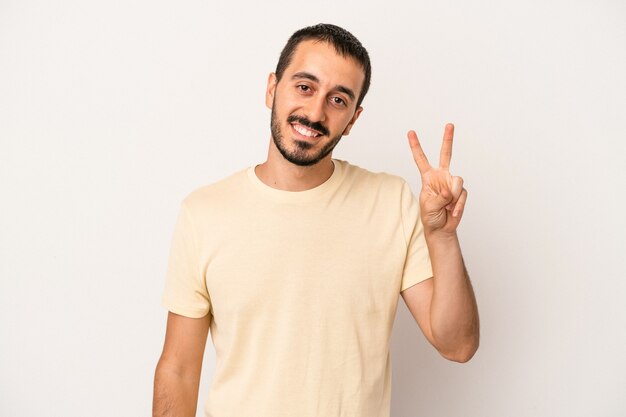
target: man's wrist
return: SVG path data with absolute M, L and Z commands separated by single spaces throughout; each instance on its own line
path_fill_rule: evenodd
M 425 229 L 424 234 L 426 240 L 429 245 L 433 244 L 434 245 L 443 245 L 454 244 L 458 243 L 458 237 L 456 231 L 452 232 L 447 232 L 439 230 L 429 231 Z

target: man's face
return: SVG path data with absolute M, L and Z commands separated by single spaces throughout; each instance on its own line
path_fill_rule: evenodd
M 289 65 L 285 70 L 279 84 L 274 74 L 270 74 L 266 96 L 266 105 L 272 109 L 271 128 L 273 143 L 285 159 L 299 166 L 311 166 L 331 155 L 332 151 L 343 135 L 347 135 L 362 111 L 362 107 L 356 108 L 356 104 L 364 79 L 364 73 L 360 65 L 355 60 L 338 55 L 333 46 L 324 42 L 316 42 L 308 40 L 299 44 Z

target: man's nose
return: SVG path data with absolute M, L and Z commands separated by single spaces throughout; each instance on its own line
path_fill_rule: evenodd
M 308 119 L 312 122 L 323 122 L 325 119 L 325 112 L 326 100 L 324 96 L 320 95 L 315 96 L 310 98 L 305 108 L 305 114 Z

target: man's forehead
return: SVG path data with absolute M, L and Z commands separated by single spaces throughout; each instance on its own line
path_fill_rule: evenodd
M 354 90 L 359 92 L 365 77 L 364 70 L 358 61 L 350 56 L 343 56 L 339 54 L 333 45 L 325 41 L 311 40 L 304 40 L 298 44 L 294 51 L 291 61 L 285 71 L 285 75 L 291 78 L 294 74 L 304 72 L 315 75 L 322 82 L 349 84 Z

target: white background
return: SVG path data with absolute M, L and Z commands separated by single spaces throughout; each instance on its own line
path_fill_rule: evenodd
M 406 130 L 416 129 L 432 162 L 436 162 L 445 122 L 457 124 L 451 172 L 464 177 L 470 197 L 459 234 L 480 307 L 482 344 L 473 361 L 462 365 L 445 361 L 426 343 L 401 300 L 392 340 L 394 417 L 626 416 L 626 248 L 625 241 L 626 5 L 621 1 L 416 1 L 375 3 L 325 1 L 256 3 L 189 1 L 0 1 L 0 416 L 137 416 L 150 414 L 153 372 L 162 347 L 166 314 L 160 303 L 170 239 L 180 200 L 194 189 L 264 160 L 269 140 L 269 111 L 264 106 L 265 81 L 290 33 L 311 23 L 330 22 L 346 27 L 368 47 L 373 63 L 372 85 L 361 118 L 333 155 L 372 170 L 402 175 L 419 191 L 419 177 L 406 141 Z M 209 338 L 198 410 L 202 408 L 214 367 L 214 352 Z

